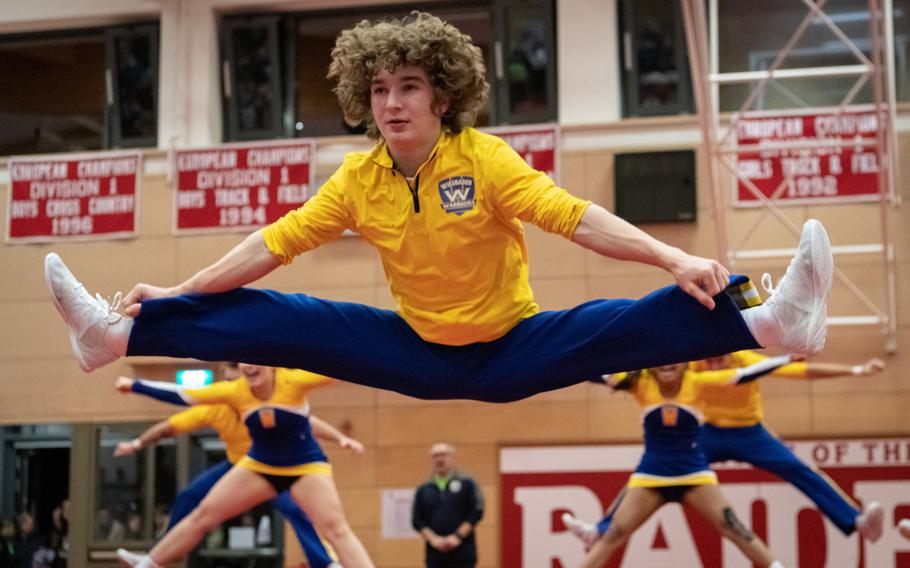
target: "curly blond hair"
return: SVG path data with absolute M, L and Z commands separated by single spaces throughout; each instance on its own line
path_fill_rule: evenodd
M 405 18 L 372 22 L 365 20 L 340 34 L 332 51 L 328 77 L 338 83 L 334 89 L 348 125 L 355 126 L 366 123 L 368 137 L 377 141 L 381 136 L 371 111 L 370 98 L 370 83 L 375 74 L 382 70 L 393 71 L 401 65 L 408 64 L 420 66 L 425 70 L 435 92 L 434 103 L 448 99 L 448 107 L 441 118 L 443 127 L 455 133 L 474 124 L 478 113 L 486 103 L 489 92 L 481 50 L 473 44 L 470 37 L 439 18 L 428 13 L 415 11 Z

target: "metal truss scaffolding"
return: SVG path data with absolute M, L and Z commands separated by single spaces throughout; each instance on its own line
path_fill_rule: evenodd
M 880 243 L 836 244 L 832 249 L 836 256 L 863 254 L 880 259 L 884 278 L 884 299 L 877 304 L 839 268 L 835 271 L 836 281 L 850 292 L 864 308 L 859 314 L 829 316 L 829 326 L 879 326 L 885 337 L 885 349 L 889 352 L 897 351 L 896 263 L 889 227 L 890 211 L 897 206 L 899 199 L 894 187 L 897 174 L 895 119 L 893 32 L 891 0 L 868 0 L 870 31 L 867 56 L 824 11 L 827 0 L 793 0 L 806 9 L 806 15 L 794 30 L 792 36 L 773 57 L 767 69 L 719 73 L 718 53 L 724 48 L 718 45 L 718 0 L 685 0 L 681 0 L 693 89 L 703 138 L 708 187 L 712 197 L 717 243 L 721 256 L 732 269 L 738 260 L 789 258 L 795 249 L 746 249 L 746 243 L 762 224 L 774 219 L 797 237 L 801 229 L 780 210 L 785 201 L 781 197 L 788 180 L 784 178 L 770 195 L 761 192 L 751 180 L 738 170 L 736 156 L 740 153 L 761 150 L 740 145 L 735 134 L 741 121 L 755 115 L 754 107 L 775 80 L 797 78 L 805 80 L 838 77 L 856 77 L 855 81 L 833 113 L 855 111 L 854 100 L 862 87 L 871 82 L 873 97 L 872 113 L 878 118 L 874 140 L 834 142 L 834 146 L 853 147 L 860 143 L 876 154 L 878 169 L 878 188 L 869 190 L 880 211 Z M 812 22 L 826 26 L 856 59 L 856 64 L 821 67 L 790 68 L 782 66 Z M 744 234 L 731 244 L 728 229 L 733 206 L 725 196 L 733 178 L 761 207 Z M 719 109 L 719 86 L 732 84 L 753 84 L 740 108 L 721 121 Z M 779 149 L 795 150 L 832 147 L 832 141 L 803 139 L 774 146 Z M 856 207 L 856 203 L 843 203 L 843 207 Z

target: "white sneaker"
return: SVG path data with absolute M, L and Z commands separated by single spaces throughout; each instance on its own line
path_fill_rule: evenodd
M 89 372 L 116 360 L 119 356 L 108 349 L 105 344 L 105 333 L 108 326 L 121 320 L 123 316 L 116 312 L 122 299 L 119 291 L 110 303 L 99 295 L 93 298 L 67 268 L 57 253 L 49 253 L 45 259 L 45 280 L 55 306 L 69 327 L 71 346 L 81 368 L 84 372 Z
M 778 323 L 780 332 L 779 348 L 785 352 L 804 355 L 815 355 L 821 351 L 825 343 L 827 327 L 826 302 L 832 285 L 834 264 L 829 238 L 822 224 L 818 220 L 810 219 L 804 223 L 797 252 L 775 290 L 771 285 L 771 277 L 765 273 L 761 282 L 770 294 L 766 304 Z
M 901 520 L 898 524 L 898 530 L 901 535 L 906 539 L 910 540 L 910 519 L 905 518 Z
M 563 513 L 561 519 L 570 532 L 584 543 L 586 550 L 590 548 L 600 537 L 600 535 L 595 525 L 579 520 L 569 513 Z
M 881 505 L 877 502 L 870 502 L 866 507 L 863 513 L 856 518 L 856 528 L 865 539 L 873 543 L 880 539 L 883 533 L 884 511 Z
M 120 561 L 128 566 L 133 567 L 138 566 L 141 561 L 146 558 L 146 555 L 138 554 L 134 553 L 122 548 L 118 548 L 116 551 L 116 556 Z

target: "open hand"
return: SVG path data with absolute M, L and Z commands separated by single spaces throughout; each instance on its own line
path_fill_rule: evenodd
M 117 445 L 113 453 L 114 457 L 121 457 L 128 456 L 134 454 L 136 450 L 135 446 L 132 442 L 126 441 L 120 441 Z
M 862 365 L 863 370 L 861 374 L 865 376 L 873 375 L 883 371 L 886 365 L 883 361 L 877 358 L 872 358 Z
M 365 450 L 364 445 L 359 441 L 350 437 L 344 436 L 339 442 L 339 446 L 344 449 L 350 450 L 354 454 L 358 455 L 362 454 Z

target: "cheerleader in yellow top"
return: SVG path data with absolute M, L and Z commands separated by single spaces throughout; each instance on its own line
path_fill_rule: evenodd
M 120 559 L 139 568 L 153 568 L 163 566 L 185 557 L 206 534 L 221 523 L 287 490 L 338 554 L 340 563 L 347 568 L 372 567 L 372 563 L 362 545 L 347 523 L 327 459 L 313 437 L 309 422 L 308 392 L 329 383 L 332 379 L 304 371 L 276 370 L 269 367 L 245 364 L 240 366 L 244 377 L 235 381 L 223 382 L 197 389 L 189 389 L 170 383 L 135 380 L 131 390 L 166 402 L 189 405 L 222 403 L 229 406 L 241 416 L 252 440 L 251 449 L 215 485 L 197 508 L 152 548 L 148 555 L 121 554 Z
M 704 390 L 702 399 L 705 422 L 700 441 L 709 462 L 734 460 L 747 463 L 770 472 L 796 487 L 815 503 L 824 515 L 847 536 L 858 530 L 865 539 L 875 543 L 883 533 L 884 511 L 877 502 L 867 503 L 864 511 L 821 471 L 803 462 L 765 427 L 761 393 L 758 382 L 735 389 L 725 385 L 712 386 Z M 844 376 L 869 376 L 884 370 L 884 362 L 874 358 L 861 365 L 851 365 L 816 362 L 793 362 L 774 371 L 770 375 L 784 378 L 811 379 Z M 754 351 L 745 350 L 692 363 L 690 367 L 696 370 L 742 368 L 764 361 L 766 357 Z
M 131 455 L 138 451 L 153 446 L 163 439 L 193 432 L 206 428 L 214 429 L 225 446 L 226 458 L 197 475 L 177 494 L 171 507 L 165 534 L 194 510 L 219 479 L 247 454 L 252 444 L 247 428 L 236 411 L 224 404 L 197 405 L 177 413 L 150 427 L 134 440 L 119 442 L 113 454 L 117 457 Z M 274 507 L 279 510 L 294 529 L 309 565 L 313 568 L 323 568 L 337 566 L 312 524 L 286 490 L 270 501 Z M 314 436 L 319 440 L 333 442 L 360 455 L 364 449 L 360 442 L 345 435 L 326 422 L 311 414 L 309 418 Z M 127 377 L 119 377 L 115 382 L 115 388 L 124 393 L 132 392 L 135 381 Z M 227 363 L 223 373 L 226 380 L 234 380 L 240 377 L 237 363 Z M 129 556 L 129 553 L 120 549 L 117 554 Z M 279 369 L 275 373 L 282 374 L 287 372 Z M 229 373 L 237 375 L 229 378 Z
M 608 386 L 630 390 L 643 408 L 644 456 L 629 481 L 626 494 L 617 507 L 608 530 L 593 544 L 582 565 L 586 568 L 600 568 L 625 544 L 631 534 L 665 503 L 680 502 L 693 508 L 709 521 L 727 538 L 734 542 L 751 561 L 763 567 L 781 568 L 765 544 L 740 522 L 719 489 L 716 474 L 711 470 L 698 442 L 702 419 L 699 409 L 699 396 L 705 385 L 749 382 L 790 361 L 789 357 L 779 357 L 752 368 L 696 373 L 687 370 L 685 364 L 670 365 L 633 373 L 623 373 L 609 377 Z

